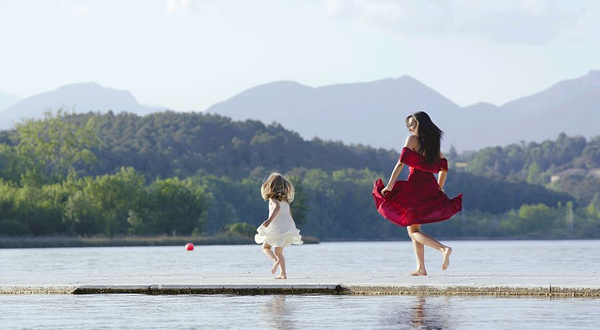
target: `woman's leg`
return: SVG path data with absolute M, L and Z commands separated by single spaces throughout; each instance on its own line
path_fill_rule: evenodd
M 280 269 L 280 274 L 275 278 L 278 279 L 287 279 L 286 270 L 285 259 L 283 255 L 283 247 L 275 247 L 275 254 L 277 258 L 277 262 Z
M 417 263 L 417 269 L 409 274 L 413 276 L 423 276 L 427 275 L 424 259 L 424 245 L 412 237 L 412 232 L 418 231 L 419 225 L 413 225 L 406 228 L 412 241 Z
M 408 229 L 409 235 L 413 240 L 425 245 L 426 245 L 439 251 L 443 254 L 443 258 L 444 258 L 442 266 L 443 270 L 447 269 L 449 265 L 449 257 L 452 252 L 452 248 L 449 247 L 442 244 L 438 241 L 432 237 L 424 233 L 420 232 L 420 225 L 411 225 Z

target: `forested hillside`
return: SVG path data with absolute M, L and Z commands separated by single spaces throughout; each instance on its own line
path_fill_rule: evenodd
M 346 168 L 369 168 L 380 170 L 389 167 L 390 162 L 396 161 L 397 153 L 392 151 L 361 146 L 347 146 L 339 142 L 332 142 L 315 139 L 306 142 L 296 133 L 288 130 L 277 124 L 266 125 L 258 121 L 233 121 L 229 118 L 211 114 L 165 112 L 141 117 L 131 114 L 86 115 L 76 118 L 82 122 L 92 117 L 97 121 L 100 144 L 94 151 L 100 161 L 94 167 L 95 174 L 112 172 L 122 166 L 131 166 L 151 177 L 188 176 L 205 173 L 224 175 L 236 179 L 259 176 L 261 180 L 266 170 L 275 169 L 285 172 L 297 167 L 318 168 L 329 171 Z
M 226 117 L 196 113 L 163 112 L 142 117 L 130 114 L 49 115 L 45 120 L 29 121 L 17 126 L 17 130 L 0 132 L 0 235 L 168 235 L 211 234 L 233 232 L 249 235 L 267 216 L 267 205 L 260 199 L 259 186 L 265 175 L 272 171 L 279 171 L 289 176 L 297 186 L 298 194 L 292 206 L 297 221 L 303 233 L 325 239 L 405 239 L 404 230 L 389 223 L 375 212 L 371 191 L 374 179 L 388 176 L 398 157 L 398 151 L 352 146 L 315 139 L 308 141 L 277 124 L 267 125 L 257 121 L 233 121 Z M 501 174 L 493 175 L 484 171 L 470 173 L 457 170 L 458 164 L 468 163 L 467 169 L 476 164 L 477 154 L 470 159 L 450 153 L 451 167 L 446 187 L 449 195 L 464 192 L 464 212 L 439 227 L 447 237 L 588 237 L 600 234 L 600 205 L 594 210 L 595 200 L 584 204 L 568 194 L 549 190 L 542 186 L 517 180 L 507 181 Z M 544 224 L 541 228 L 523 225 L 536 222 Z
M 582 204 L 589 204 L 596 194 L 600 194 L 600 135 L 588 141 L 580 136 L 571 137 L 561 134 L 556 141 L 547 140 L 541 143 L 529 142 L 530 143 L 513 144 L 503 147 L 491 147 L 480 150 L 473 154 L 461 155 L 451 152 L 449 158 L 459 164 L 466 164 L 465 170 L 473 174 L 513 181 L 521 181 L 545 186 L 551 189 L 568 193 L 572 195 Z

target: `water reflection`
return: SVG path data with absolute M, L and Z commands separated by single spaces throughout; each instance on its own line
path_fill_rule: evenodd
M 396 302 L 396 304 L 390 306 L 395 312 L 388 314 L 393 316 L 384 321 L 386 326 L 391 326 L 403 329 L 428 329 L 426 330 L 446 329 L 450 328 L 449 315 L 449 297 L 433 297 L 420 296 L 411 298 L 408 306 L 405 302 Z
M 286 305 L 287 295 L 274 295 L 267 300 L 263 309 L 262 313 L 265 317 L 266 324 L 270 324 L 271 328 L 280 330 L 287 329 L 295 329 L 295 324 L 293 318 L 292 308 Z

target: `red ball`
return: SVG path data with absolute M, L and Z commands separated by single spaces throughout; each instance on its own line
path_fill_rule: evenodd
M 191 251 L 194 250 L 194 244 L 192 243 L 187 243 L 185 246 L 185 247 L 187 251 Z

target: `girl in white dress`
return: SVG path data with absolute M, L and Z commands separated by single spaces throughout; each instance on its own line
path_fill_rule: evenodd
M 295 244 L 303 244 L 299 230 L 296 227 L 292 216 L 292 212 L 289 205 L 294 199 L 294 188 L 291 182 L 278 173 L 271 173 L 261 187 L 261 194 L 264 200 L 269 200 L 269 218 L 259 226 L 255 238 L 256 243 L 262 244 L 262 252 L 274 263 L 270 272 L 274 275 L 278 267 L 281 273 L 274 279 L 287 279 L 286 270 L 285 259 L 283 255 L 283 248 Z M 275 247 L 275 251 L 271 251 L 271 247 Z

